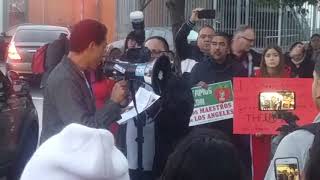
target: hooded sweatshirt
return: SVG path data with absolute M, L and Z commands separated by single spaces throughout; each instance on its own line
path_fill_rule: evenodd
M 113 135 L 108 130 L 90 128 L 79 124 L 70 124 L 61 131 L 61 132 L 45 141 L 34 154 L 26 166 L 20 180 L 38 180 L 42 179 L 51 180 L 124 180 L 129 180 L 128 169 L 128 164 L 126 159 L 122 153 L 115 147 Z
M 314 136 L 313 134 L 306 130 L 296 130 L 283 138 L 280 143 L 270 164 L 264 180 L 276 180 L 274 166 L 275 159 L 279 158 L 296 157 L 298 160 L 300 173 L 304 170 L 306 162 L 308 161 L 309 154 L 309 150 L 313 144 Z M 320 122 L 320 114 L 318 114 L 315 119 L 314 123 Z

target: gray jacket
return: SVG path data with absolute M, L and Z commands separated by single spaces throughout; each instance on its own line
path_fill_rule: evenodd
M 308 160 L 309 156 L 309 150 L 311 147 L 313 143 L 314 139 L 314 135 L 311 133 L 305 130 L 296 130 L 284 137 L 281 141 L 277 149 L 273 158 L 270 163 L 269 167 L 265 176 L 264 180 L 276 180 L 274 165 L 276 159 L 279 158 L 295 157 L 298 159 L 299 167 L 300 172 L 303 172 L 305 165 Z M 320 122 L 320 114 L 318 114 L 315 119 L 314 122 Z
M 104 107 L 99 110 L 96 110 L 94 98 L 92 95 L 91 91 L 87 84 L 83 74 L 69 58 L 65 56 L 61 62 L 57 66 L 50 74 L 44 92 L 43 115 L 43 125 L 40 140 L 41 144 L 47 139 L 61 131 L 66 125 L 73 123 L 78 123 L 89 127 L 98 128 L 105 128 L 114 121 L 120 119 L 120 106 L 112 101 L 110 100 L 106 101 Z

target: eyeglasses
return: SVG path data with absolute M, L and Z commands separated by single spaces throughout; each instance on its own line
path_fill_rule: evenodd
M 240 37 L 250 42 L 254 42 L 255 40 L 256 39 L 251 39 L 244 36 L 242 36 Z
M 171 51 L 163 51 L 151 50 L 151 57 L 156 57 L 156 58 L 161 56 L 164 55 L 168 56 L 172 56 L 173 52 Z
M 164 56 L 163 55 L 168 57 L 171 62 L 173 62 L 175 55 L 172 51 L 159 51 L 151 50 L 151 58 L 159 58 L 160 56 Z

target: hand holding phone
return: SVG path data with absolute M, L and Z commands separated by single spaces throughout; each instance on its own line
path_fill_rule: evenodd
M 289 179 L 300 180 L 300 175 L 298 159 L 295 157 L 290 157 L 286 158 L 281 158 L 275 159 L 275 165 L 274 163 L 275 170 L 275 174 L 276 180 L 285 180 Z
M 194 23 L 198 21 L 199 21 L 198 14 L 199 11 L 203 10 L 203 8 L 197 8 L 192 10 L 192 14 L 190 18 L 190 21 Z

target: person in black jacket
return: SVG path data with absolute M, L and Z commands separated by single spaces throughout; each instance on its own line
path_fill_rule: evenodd
M 232 41 L 231 47 L 231 51 L 237 61 L 243 64 L 247 72 L 247 76 L 250 77 L 254 75 L 254 68 L 256 67 L 260 67 L 261 56 L 262 55 L 258 53 L 251 49 L 253 46 L 256 38 L 255 34 L 254 29 L 249 26 L 245 25 L 241 25 L 243 26 L 239 26 L 234 34 Z
M 69 51 L 68 50 L 68 45 L 69 41 L 67 37 L 67 34 L 63 33 L 61 33 L 58 39 L 49 44 L 47 50 L 46 49 L 45 67 L 45 71 L 42 76 L 41 83 L 40 87 L 42 88 L 46 85 L 47 81 L 48 78 L 53 69 L 60 63 L 64 55 L 67 55 Z
M 228 34 L 224 33 L 216 33 L 212 40 L 211 49 L 211 54 L 212 58 L 206 60 L 199 63 L 195 65 L 191 72 L 191 76 L 190 83 L 191 86 L 200 86 L 204 88 L 208 88 L 208 84 L 231 80 L 235 77 L 246 77 L 246 71 L 242 64 L 234 60 L 233 55 L 229 53 L 230 51 L 230 40 Z M 232 130 L 233 126 L 232 123 L 232 119 L 211 123 L 200 126 L 211 127 L 221 130 L 228 135 L 232 136 L 233 132 Z
M 208 88 L 208 84 L 231 80 L 235 77 L 246 77 L 246 71 L 242 64 L 238 62 L 233 59 L 234 57 L 230 53 L 230 41 L 228 35 L 225 33 L 216 33 L 212 40 L 211 50 L 211 54 L 212 58 L 196 64 L 192 70 L 191 74 L 191 78 L 190 82 L 191 86 L 200 86 L 204 88 Z M 231 137 L 233 133 L 232 130 L 233 126 L 232 125 L 232 119 L 226 120 L 212 123 L 203 126 L 209 127 L 213 127 L 222 131 Z
M 224 33 L 216 33 L 212 39 L 211 50 L 211 59 L 201 62 L 195 65 L 191 72 L 191 86 L 200 86 L 204 88 L 208 88 L 208 84 L 231 80 L 235 77 L 248 77 L 248 72 L 243 65 L 243 64 L 235 60 L 236 56 L 230 53 L 230 43 L 229 36 Z M 196 126 L 196 128 L 201 127 L 207 127 L 220 130 L 230 137 L 241 155 L 242 160 L 246 168 L 246 176 L 250 177 L 250 146 L 249 142 L 245 137 L 233 134 L 233 119 L 227 119 L 220 121 Z
M 213 27 L 209 25 L 205 25 L 200 29 L 197 41 L 197 45 L 192 45 L 188 44 L 187 37 L 197 21 L 199 21 L 198 14 L 198 12 L 202 9 L 199 8 L 192 10 L 192 14 L 189 20 L 185 23 L 182 26 L 178 32 L 176 36 L 175 42 L 176 46 L 177 53 L 181 60 L 190 59 L 192 59 L 198 62 L 202 61 L 204 58 L 210 54 L 210 44 L 213 36 L 215 32 Z
M 230 80 L 234 77 L 246 77 L 246 71 L 242 64 L 234 60 L 234 56 L 230 52 L 230 42 L 229 35 L 225 33 L 216 33 L 213 38 L 211 43 L 211 57 L 195 65 L 191 72 L 191 86 L 199 85 L 204 87 L 208 84 L 220 82 Z
M 291 72 L 290 77 L 305 78 L 312 78 L 313 76 L 313 72 L 315 64 L 310 58 L 311 57 L 307 55 L 304 45 L 302 42 L 296 42 L 290 47 L 289 52 L 287 55 L 286 61 L 286 65 L 290 68 Z

